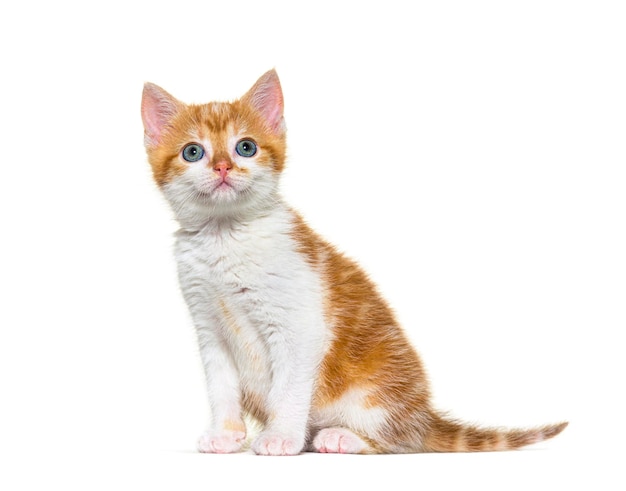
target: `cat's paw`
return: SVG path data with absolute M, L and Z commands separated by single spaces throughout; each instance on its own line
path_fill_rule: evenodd
M 198 441 L 198 450 L 203 453 L 232 453 L 240 451 L 244 443 L 245 443 L 246 433 L 242 431 L 222 430 L 224 431 L 218 432 L 208 431 L 201 435 Z
M 350 430 L 343 428 L 327 428 L 319 431 L 313 441 L 312 445 L 314 450 L 321 453 L 348 453 L 353 454 L 358 453 L 362 453 L 368 446 L 365 442 Z
M 274 455 L 278 456 L 295 455 L 299 454 L 302 450 L 304 446 L 304 437 L 291 435 L 268 431 L 260 434 L 252 444 L 252 450 L 259 455 Z

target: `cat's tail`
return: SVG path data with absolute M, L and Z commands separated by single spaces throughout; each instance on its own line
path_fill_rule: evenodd
M 568 426 L 567 422 L 526 429 L 481 428 L 451 419 L 438 414 L 432 414 L 432 418 L 423 439 L 424 452 L 465 452 L 510 450 L 547 440 L 561 433 Z

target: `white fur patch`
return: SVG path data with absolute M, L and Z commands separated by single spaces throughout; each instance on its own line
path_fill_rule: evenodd
M 343 427 L 347 427 L 355 431 L 364 433 L 373 437 L 385 423 L 387 415 L 387 411 L 380 407 L 367 407 L 365 400 L 369 394 L 368 390 L 360 388 L 355 388 L 348 391 L 333 403 L 314 410 L 312 416 L 312 425 L 318 428 Z
M 181 231 L 177 234 L 176 256 L 181 286 L 197 330 L 206 371 L 214 424 L 219 426 L 219 420 L 236 419 L 241 411 L 241 393 L 246 392 L 259 396 L 270 419 L 267 435 L 258 437 L 262 440 L 277 434 L 286 441 L 293 441 L 303 446 L 314 383 L 329 333 L 323 318 L 322 286 L 320 279 L 297 249 L 297 245 L 291 235 L 293 214 L 279 203 L 271 213 L 247 222 L 232 219 L 225 221 L 213 220 L 197 232 Z M 263 452 L 273 452 L 273 443 L 263 447 Z

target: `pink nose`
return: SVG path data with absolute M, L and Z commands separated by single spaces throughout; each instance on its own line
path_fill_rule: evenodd
M 219 173 L 220 177 L 223 179 L 227 176 L 228 172 L 232 169 L 232 164 L 229 162 L 223 160 L 218 162 L 213 166 L 213 170 L 217 173 Z

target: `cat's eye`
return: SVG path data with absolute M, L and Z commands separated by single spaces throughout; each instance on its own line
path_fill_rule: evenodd
M 245 157 L 251 157 L 255 155 L 257 151 L 257 145 L 251 140 L 247 139 L 243 139 L 238 142 L 236 146 L 236 151 L 240 156 Z
M 193 143 L 185 146 L 182 152 L 183 159 L 189 162 L 195 162 L 201 159 L 204 155 L 204 149 L 198 144 Z

